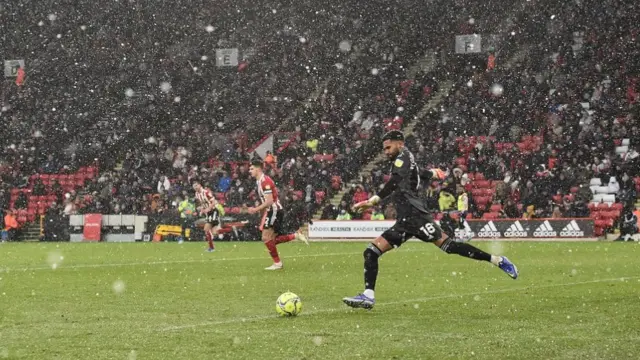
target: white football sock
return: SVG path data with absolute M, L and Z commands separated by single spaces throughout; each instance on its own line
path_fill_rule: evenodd
M 501 261 L 502 261 L 502 257 L 500 256 L 491 255 L 491 263 L 497 266 L 498 266 Z
M 371 299 L 374 299 L 374 290 L 368 289 L 367 289 L 363 292 L 363 296 L 364 295 Z

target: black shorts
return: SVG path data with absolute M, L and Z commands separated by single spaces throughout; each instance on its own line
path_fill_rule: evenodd
M 408 240 L 414 237 L 426 242 L 433 242 L 439 240 L 442 236 L 442 230 L 439 225 L 435 222 L 431 215 L 422 213 L 418 213 L 418 214 L 400 219 L 398 219 L 394 225 L 383 233 L 381 236 L 393 246 L 398 247 Z
M 260 228 L 259 226 L 260 231 L 267 229 L 273 229 L 277 234 L 282 227 L 283 216 L 284 214 L 282 209 L 275 210 L 271 209 L 265 213 L 262 218 L 260 224 Z
M 213 210 L 206 214 L 205 221 L 209 224 L 214 227 L 220 225 L 220 218 L 219 213 L 217 210 Z

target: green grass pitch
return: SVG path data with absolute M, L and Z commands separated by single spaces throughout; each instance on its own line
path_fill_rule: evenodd
M 95 243 L 0 244 L 0 359 L 409 359 L 640 359 L 640 245 L 633 243 L 603 243 L 480 242 L 475 245 L 494 253 L 507 255 L 519 266 L 521 277 L 514 281 L 492 265 L 446 254 L 429 244 L 409 243 L 381 258 L 375 310 L 349 310 L 340 299 L 362 291 L 362 253 L 366 243 L 293 243 L 278 246 L 286 269 L 277 273 L 262 270 L 271 263 L 262 243 L 219 243 L 216 253 L 204 253 L 204 243 L 137 243 L 133 244 Z M 295 318 L 277 318 L 274 300 L 284 291 L 293 291 L 303 299 L 303 313 Z

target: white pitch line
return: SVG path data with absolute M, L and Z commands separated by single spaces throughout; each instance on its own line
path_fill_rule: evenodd
M 226 258 L 195 259 L 181 260 L 152 261 L 148 262 L 116 263 L 88 264 L 67 265 L 69 266 L 60 265 L 54 270 L 57 271 L 68 269 L 98 268 L 109 267 L 137 266 L 152 265 L 165 265 L 176 264 L 199 263 L 230 261 L 263 260 L 268 259 L 268 257 L 263 256 L 261 257 L 248 257 Z M 348 256 L 361 255 L 363 252 L 344 252 L 342 253 L 331 253 L 309 254 L 289 255 L 284 257 L 284 259 L 321 257 L 328 256 Z M 0 273 L 6 273 L 14 271 L 29 271 L 52 270 L 52 266 L 37 266 L 35 267 L 13 268 L 0 268 Z M 409 250 L 405 250 L 402 252 L 426 252 L 431 250 L 426 248 L 425 249 Z
M 552 284 L 500 289 L 471 293 L 442 295 L 381 303 L 376 303 L 376 306 L 385 306 L 412 303 L 426 302 L 436 300 L 466 297 L 480 295 L 488 295 L 539 289 L 558 287 L 574 286 L 587 284 L 640 279 L 640 276 L 624 277 L 601 279 L 577 282 Z M 277 318 L 273 315 L 260 315 L 262 316 L 242 317 L 231 318 L 225 320 L 205 322 L 193 324 L 174 326 L 158 329 L 158 331 L 172 331 L 190 329 L 200 327 L 229 324 L 251 322 L 266 320 Z M 354 310 L 343 306 L 339 308 L 334 308 L 306 311 L 299 316 L 308 316 L 325 313 L 330 313 L 340 311 L 346 312 Z

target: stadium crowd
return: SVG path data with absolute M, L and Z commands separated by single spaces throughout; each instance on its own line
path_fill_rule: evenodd
M 466 2 L 430 4 L 429 12 L 444 15 L 423 19 L 413 5 L 374 3 L 365 13 L 352 4 L 332 1 L 320 7 L 304 3 L 223 3 L 216 10 L 186 1 L 174 1 L 161 11 L 135 3 L 100 4 L 109 15 L 97 18 L 93 3 L 81 1 L 73 8 L 40 3 L 19 14 L 20 0 L 5 7 L 14 16 L 0 23 L 0 31 L 13 34 L 5 45 L 8 57 L 20 58 L 26 48 L 35 54 L 27 59 L 25 84 L 3 83 L 0 137 L 8 140 L 0 152 L 2 175 L 0 198 L 3 209 L 17 209 L 20 224 L 44 212 L 84 213 L 88 212 L 156 214 L 175 211 L 181 200 L 192 196 L 188 181 L 197 177 L 214 190 L 232 214 L 255 202 L 254 185 L 247 172 L 251 146 L 266 134 L 279 130 L 293 135 L 280 152 L 267 155 L 268 171 L 282 189 L 282 201 L 301 205 L 309 215 L 347 183 L 350 189 L 337 209 L 327 205 L 322 217 L 347 219 L 360 216 L 349 211 L 353 202 L 371 195 L 384 182 L 387 166 L 381 163 L 367 176 L 359 178 L 359 169 L 378 153 L 380 136 L 389 129 L 404 128 L 445 80 L 453 82 L 453 90 L 440 106 L 422 117 L 407 142 L 421 167 L 439 166 L 450 170 L 451 177 L 443 183 L 432 183 L 424 190 L 425 200 L 443 211 L 453 210 L 462 191 L 469 195 L 472 217 L 522 217 L 529 209 L 537 217 L 590 216 L 587 204 L 593 197 L 588 181 L 596 176 L 615 189 L 619 202 L 632 203 L 637 195 L 635 179 L 640 173 L 640 160 L 634 140 L 640 133 L 638 121 L 638 76 L 637 5 L 611 0 L 574 3 L 537 2 L 540 12 L 514 7 L 507 22 L 499 4 Z M 488 65 L 486 55 L 454 55 L 451 47 L 455 33 L 499 34 Z M 216 68 L 214 48 L 240 47 L 239 66 L 228 69 Z M 427 73 L 409 70 L 428 51 L 442 56 Z M 393 207 L 386 204 L 370 216 L 393 218 Z M 623 139 L 633 139 L 624 152 L 615 154 Z M 174 18 L 175 12 L 196 20 L 187 22 Z

